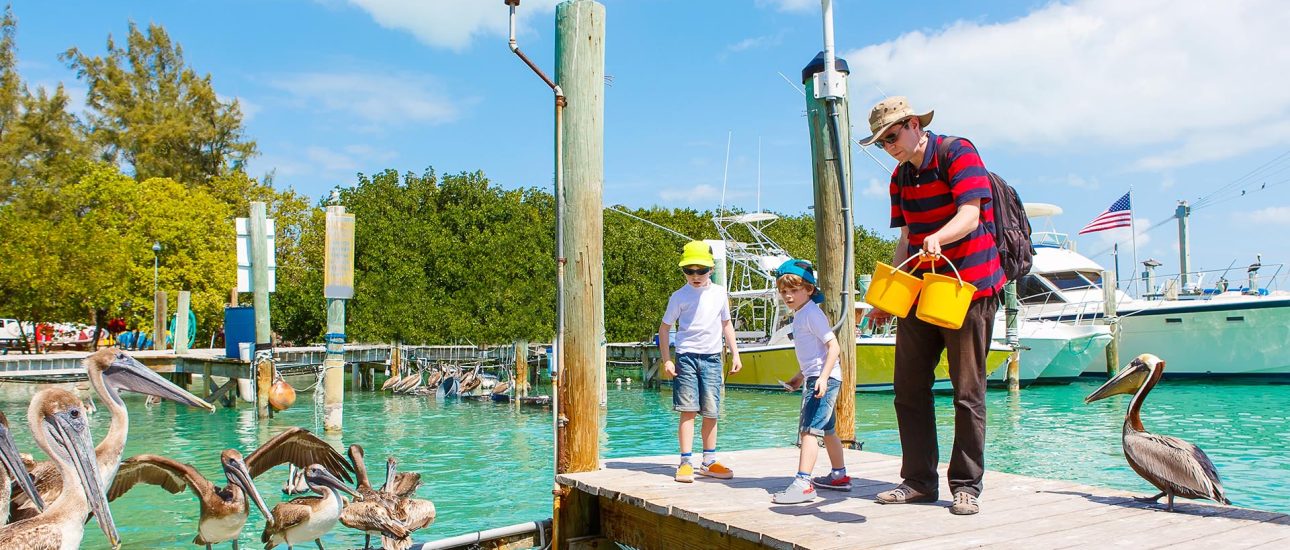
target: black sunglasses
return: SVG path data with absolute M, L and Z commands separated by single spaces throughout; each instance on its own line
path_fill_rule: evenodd
M 702 267 L 697 269 L 687 268 L 683 268 L 683 272 L 687 275 L 703 275 L 707 274 L 711 271 L 711 267 Z

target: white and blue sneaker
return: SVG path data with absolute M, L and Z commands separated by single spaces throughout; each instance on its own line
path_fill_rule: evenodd
M 816 491 L 810 482 L 806 479 L 799 477 L 795 477 L 792 483 L 784 490 L 772 496 L 772 502 L 779 504 L 796 504 L 809 502 L 815 499 L 816 495 Z

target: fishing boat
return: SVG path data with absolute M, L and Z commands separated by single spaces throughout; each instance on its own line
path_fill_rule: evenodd
M 1111 341 L 1110 327 L 1091 323 L 1077 325 L 1038 319 L 1022 319 L 1018 329 L 1021 352 L 1019 360 L 1018 379 L 1022 387 L 1035 383 L 1068 383 L 1078 378 L 1089 366 L 1105 359 L 1105 347 Z M 1001 344 L 1006 341 L 1004 315 L 1000 311 L 993 333 L 995 341 Z M 1006 369 L 998 369 L 988 376 L 991 385 L 1001 385 L 1006 383 Z
M 1281 266 L 1262 264 L 1261 259 L 1248 267 L 1245 286 L 1231 284 L 1222 271 L 1190 272 L 1157 281 L 1151 270 L 1161 263 L 1148 260 L 1141 297 L 1132 297 L 1117 285 L 1112 291 L 1119 330 L 1119 354 L 1124 358 L 1166 349 L 1170 351 L 1168 377 L 1290 376 L 1290 354 L 1285 353 L 1285 343 L 1290 340 L 1290 293 L 1271 289 L 1271 283 L 1258 285 L 1259 270 L 1275 268 L 1279 274 Z M 1032 272 L 1018 281 L 1018 291 L 1025 318 L 1079 325 L 1106 323 L 1106 302 L 1102 266 L 1077 252 L 1075 244 L 1064 234 L 1053 230 L 1033 233 L 1036 252 Z M 1105 356 L 1086 364 L 1084 374 L 1106 374 Z

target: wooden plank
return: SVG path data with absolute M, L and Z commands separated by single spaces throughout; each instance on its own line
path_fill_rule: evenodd
M 1280 541 L 1279 547 L 1290 546 L 1290 517 L 1284 514 L 1255 523 L 1249 523 L 1232 530 L 1199 536 L 1190 542 L 1199 546 L 1217 547 L 1222 546 L 1234 548 L 1252 548 Z

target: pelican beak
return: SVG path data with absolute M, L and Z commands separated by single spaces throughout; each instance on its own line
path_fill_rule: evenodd
M 18 484 L 21 490 L 28 495 L 39 511 L 44 511 L 45 505 L 38 492 L 13 439 L 12 435 L 7 426 L 0 424 L 0 460 L 11 476 Z
M 1136 358 L 1127 365 L 1115 376 L 1085 398 L 1086 404 L 1115 395 L 1126 394 L 1131 394 L 1137 391 L 1146 380 L 1150 372 L 1150 367 L 1140 358 Z
M 64 458 L 70 462 L 76 471 L 91 511 L 114 549 L 120 546 L 120 537 L 110 512 L 93 447 L 91 436 L 85 413 L 77 407 L 46 416 L 46 428 L 53 443 L 64 450 L 67 454 Z
M 104 377 L 108 383 L 116 388 L 170 400 L 189 406 L 214 411 L 215 407 L 162 377 L 132 357 L 122 352 L 116 355 L 110 365 L 104 372 Z
M 333 489 L 345 492 L 360 500 L 362 497 L 355 490 L 351 488 L 329 471 L 320 466 L 313 473 L 313 482 Z
M 230 482 L 238 486 L 248 498 L 252 500 L 256 506 L 269 523 L 273 524 L 273 518 L 267 506 L 263 501 L 244 461 L 235 459 L 228 461 L 225 465 L 225 472 L 226 476 Z

